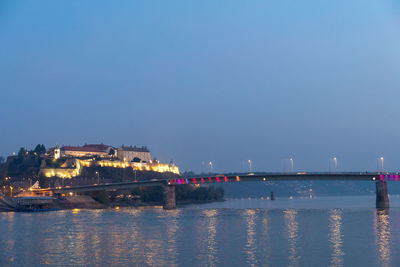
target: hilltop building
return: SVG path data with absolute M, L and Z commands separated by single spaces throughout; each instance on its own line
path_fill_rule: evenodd
M 80 146 L 64 146 L 60 148 L 61 157 L 82 157 L 97 156 L 105 158 L 106 157 L 114 157 L 116 153 L 115 154 L 116 149 L 111 146 L 106 145 L 102 144 L 86 144 L 88 145 Z
M 59 144 L 57 144 L 53 151 L 54 155 L 54 159 L 59 159 L 61 156 L 61 150 L 58 145 Z
M 121 161 L 128 162 L 150 162 L 151 160 L 151 154 L 149 150 L 145 146 L 141 147 L 132 146 L 126 147 L 127 146 L 122 146 L 117 149 L 117 156 Z
M 100 144 L 91 144 L 82 146 L 63 146 L 59 149 L 58 145 L 54 148 L 50 148 L 45 159 L 42 162 L 40 169 L 39 175 L 46 177 L 72 178 L 81 175 L 82 169 L 86 167 L 117 168 L 131 168 L 134 170 L 142 171 L 167 172 L 174 173 L 179 175 L 179 168 L 173 164 L 159 163 L 161 162 L 151 160 L 151 153 L 147 147 L 125 146 L 121 146 L 117 149 L 111 146 Z

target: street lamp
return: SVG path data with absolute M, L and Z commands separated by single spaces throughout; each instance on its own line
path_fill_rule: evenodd
M 376 157 L 376 171 L 379 172 L 379 160 L 381 163 L 381 170 L 383 173 L 383 168 L 384 158 L 382 157 Z
M 211 174 L 213 171 L 213 164 L 211 160 L 209 163 L 209 168 Z
M 293 158 L 291 158 L 289 159 L 291 167 L 291 172 L 293 172 L 294 162 Z
M 333 161 L 334 165 L 334 169 L 337 173 L 337 158 L 335 157 L 331 158 L 329 158 L 329 172 L 331 172 L 331 160 Z
M 377 172 L 379 172 L 379 160 L 381 163 L 381 170 L 383 173 L 384 167 L 384 157 L 377 157 Z
M 252 161 L 250 160 L 248 160 L 249 166 L 249 172 L 253 171 L 252 170 Z
M 334 165 L 335 170 L 337 171 L 337 166 L 338 168 L 337 162 L 337 158 L 335 157 L 333 157 Z

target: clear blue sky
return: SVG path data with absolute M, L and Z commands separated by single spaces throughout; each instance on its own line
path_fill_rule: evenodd
M 398 1 L 320 1 L 238 1 L 234 0 L 218 1 L 72 1 L 31 1 L 1 0 L 0 5 L 0 154 L 5 156 L 23 147 L 31 148 L 42 142 L 48 147 L 57 144 L 78 145 L 92 143 L 147 145 L 156 157 L 164 161 L 173 158 L 182 169 L 200 171 L 202 161 L 213 161 L 216 171 L 240 171 L 242 162 L 251 158 L 255 171 L 280 171 L 284 161 L 293 156 L 296 170 L 328 170 L 328 157 L 337 156 L 340 170 L 376 170 L 376 156 L 385 156 L 385 169 L 400 169 L 400 5 Z

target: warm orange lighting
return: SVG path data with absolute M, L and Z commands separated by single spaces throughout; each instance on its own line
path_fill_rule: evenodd
M 72 209 L 72 213 L 79 213 L 80 211 L 80 209 L 74 208 L 76 209 Z

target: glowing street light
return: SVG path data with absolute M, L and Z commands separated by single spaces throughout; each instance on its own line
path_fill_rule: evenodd
M 248 160 L 249 166 L 249 171 L 252 172 L 252 161 L 250 160 Z
M 381 166 L 381 170 L 383 173 L 384 167 L 384 157 L 377 157 L 377 173 L 379 170 L 379 162 L 382 164 L 380 164 Z
M 294 166 L 294 162 L 293 158 L 291 158 L 289 159 L 291 168 L 291 172 L 293 172 Z
M 334 170 L 337 171 L 337 158 L 335 157 L 331 158 L 329 158 L 329 172 L 331 172 L 331 161 L 333 161 L 334 165 Z
M 213 171 L 213 164 L 211 160 L 209 163 L 209 168 L 211 174 Z

